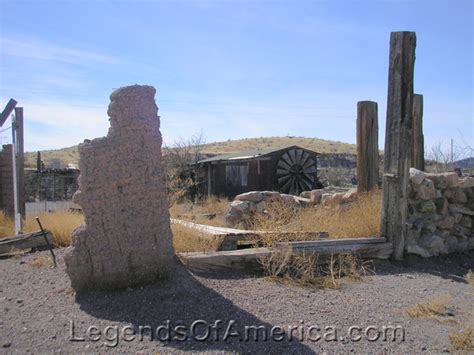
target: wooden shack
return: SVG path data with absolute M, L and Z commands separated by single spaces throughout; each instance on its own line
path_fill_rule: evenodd
M 244 151 L 232 154 L 218 155 L 198 162 L 201 171 L 204 176 L 205 186 L 208 196 L 214 195 L 231 197 L 249 191 L 263 191 L 268 190 L 297 195 L 303 191 L 311 190 L 318 187 L 317 168 L 317 153 L 298 146 L 289 146 L 291 147 L 248 151 Z

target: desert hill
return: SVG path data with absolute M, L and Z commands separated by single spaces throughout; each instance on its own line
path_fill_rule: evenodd
M 356 146 L 352 144 L 315 138 L 285 136 L 287 137 L 271 137 L 249 138 L 210 143 L 203 145 L 202 153 L 206 155 L 214 155 L 230 153 L 246 150 L 263 149 L 284 147 L 292 145 L 296 145 L 325 154 L 329 153 L 346 154 L 356 154 Z M 71 163 L 77 165 L 79 160 L 77 145 L 75 146 L 54 150 L 49 150 L 41 151 L 41 157 L 44 162 L 46 167 L 51 167 L 59 164 L 62 168 Z M 36 167 L 36 160 L 37 152 L 27 152 L 25 155 L 25 166 L 33 168 Z M 166 147 L 164 151 L 166 155 Z

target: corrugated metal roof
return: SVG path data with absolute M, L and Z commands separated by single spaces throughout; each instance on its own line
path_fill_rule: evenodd
M 267 155 L 272 153 L 289 149 L 294 147 L 302 149 L 307 150 L 298 146 L 292 145 L 293 146 L 275 148 L 265 149 L 259 149 L 255 150 L 243 151 L 235 153 L 218 155 L 214 157 L 209 158 L 199 161 L 198 164 L 202 163 L 206 163 L 219 161 L 240 160 L 251 159 Z M 313 153 L 317 154 L 316 152 Z

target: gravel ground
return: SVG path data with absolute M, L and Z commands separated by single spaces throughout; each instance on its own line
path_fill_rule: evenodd
M 142 351 L 181 352 L 186 351 L 201 352 L 286 353 L 338 352 L 426 351 L 437 352 L 452 351 L 448 335 L 466 325 L 472 326 L 474 297 L 472 286 L 467 284 L 463 278 L 469 269 L 474 270 L 474 252 L 425 260 L 413 259 L 398 263 L 385 261 L 376 263 L 376 275 L 364 278 L 361 282 L 346 283 L 340 290 L 314 290 L 270 282 L 258 277 L 241 274 L 215 275 L 194 275 L 180 267 L 172 280 L 118 292 L 76 295 L 70 287 L 63 260 L 64 250 L 57 250 L 59 265 L 56 269 L 32 266 L 30 262 L 39 256 L 49 255 L 46 250 L 21 257 L 0 260 L 1 287 L 0 292 L 0 351 L 8 353 L 81 352 L 135 352 Z M 450 295 L 452 315 L 440 321 L 432 319 L 412 319 L 406 315 L 404 308 L 445 295 Z M 383 326 L 403 326 L 406 335 L 394 341 L 379 339 L 372 342 L 363 335 L 361 341 L 353 341 L 347 338 L 348 328 L 352 326 L 354 338 L 369 325 L 369 337 L 374 339 Z M 264 341 L 262 328 L 257 342 L 251 330 L 249 340 L 245 340 L 245 326 L 264 326 L 270 340 Z M 203 320 L 195 324 L 195 336 L 183 341 L 184 327 L 190 328 L 195 320 Z M 157 330 L 160 338 L 151 340 L 145 325 Z M 167 341 L 167 320 L 171 328 L 178 327 Z M 201 341 L 196 338 L 205 336 L 205 329 L 211 330 L 209 338 Z M 205 323 L 213 326 L 217 320 L 223 321 L 212 329 L 205 327 Z M 138 335 L 133 338 L 132 332 L 144 334 L 141 341 Z M 227 327 L 230 331 L 228 337 L 223 340 Z M 288 326 L 293 326 L 297 330 L 289 331 Z

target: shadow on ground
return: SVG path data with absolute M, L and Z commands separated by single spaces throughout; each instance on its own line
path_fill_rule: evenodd
M 289 334 L 282 331 L 271 339 L 271 330 L 273 326 L 284 326 L 265 323 L 251 314 L 241 309 L 215 291 L 203 285 L 189 272 L 180 264 L 171 280 L 126 291 L 110 293 L 95 293 L 77 294 L 76 300 L 82 310 L 95 317 L 105 320 L 132 324 L 136 334 L 140 332 L 139 327 L 149 326 L 155 331 L 161 326 L 159 334 L 161 339 L 150 340 L 150 332 L 142 330 L 144 340 L 142 345 L 146 348 L 157 348 L 163 346 L 179 350 L 208 351 L 234 351 L 248 353 L 314 353 L 311 349 L 302 343 L 295 337 L 291 340 Z M 187 326 L 188 331 L 195 320 L 203 320 L 195 327 L 197 337 L 205 337 L 207 325 L 214 325 L 217 319 L 223 322 L 217 326 L 218 332 L 211 330 L 209 338 L 201 341 L 191 336 L 185 341 L 176 340 L 184 338 L 171 330 L 171 340 L 167 340 L 168 332 L 165 327 L 169 319 L 170 330 L 179 325 Z M 255 330 L 249 331 L 249 341 L 245 340 L 245 326 L 264 326 L 268 335 L 268 340 L 264 341 L 261 329 L 257 342 L 255 339 Z M 230 331 L 238 332 L 239 336 L 231 336 L 224 340 L 224 335 L 230 323 Z M 253 297 L 250 293 L 247 297 Z
M 400 274 L 423 273 L 434 275 L 445 279 L 449 279 L 457 282 L 466 283 L 465 276 L 470 269 L 474 272 L 474 250 L 462 253 L 456 253 L 429 258 L 425 259 L 415 255 L 406 255 L 403 261 L 383 261 L 379 260 L 375 261 L 375 270 L 377 275 Z

